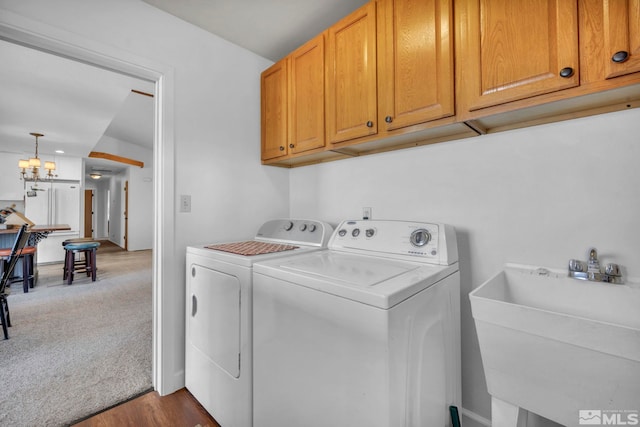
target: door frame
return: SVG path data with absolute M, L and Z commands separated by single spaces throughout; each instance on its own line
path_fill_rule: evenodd
M 153 146 L 154 170 L 154 230 L 153 253 L 153 294 L 152 298 L 153 312 L 153 387 L 162 395 L 169 394 L 184 386 L 184 362 L 173 350 L 183 346 L 184 331 L 177 331 L 175 325 L 180 323 L 181 306 L 172 289 L 182 278 L 177 269 L 178 262 L 162 262 L 162 260 L 177 260 L 174 250 L 176 246 L 174 202 L 175 198 L 174 115 L 174 96 L 175 74 L 173 67 L 156 62 L 111 45 L 106 45 L 91 39 L 45 23 L 28 18 L 0 8 L 0 38 L 8 42 L 43 51 L 72 60 L 128 75 L 155 83 L 154 141 Z
M 124 186 L 124 219 L 123 217 L 124 225 L 124 250 L 128 252 L 128 227 L 129 205 L 129 181 L 125 179 Z

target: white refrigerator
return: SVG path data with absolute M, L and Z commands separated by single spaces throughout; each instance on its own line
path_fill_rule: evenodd
M 38 183 L 39 190 L 35 191 L 36 196 L 28 196 L 33 193 L 31 183 L 27 183 L 27 194 L 25 198 L 25 216 L 33 222 L 38 225 L 68 224 L 72 230 L 49 233 L 47 238 L 40 241 L 38 245 L 37 258 L 38 264 L 58 262 L 63 262 L 65 254 L 61 243 L 67 239 L 79 237 L 80 223 L 80 182 L 68 182 Z

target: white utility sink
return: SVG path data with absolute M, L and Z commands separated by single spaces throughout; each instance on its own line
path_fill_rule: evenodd
M 507 264 L 503 270 L 469 294 L 473 311 L 488 389 L 492 397 L 492 427 L 513 427 L 524 425 L 527 410 L 567 426 L 579 426 L 579 410 L 599 410 L 606 414 L 626 410 L 640 411 L 640 283 L 618 285 L 577 280 L 567 277 L 567 272 L 553 271 L 527 266 Z

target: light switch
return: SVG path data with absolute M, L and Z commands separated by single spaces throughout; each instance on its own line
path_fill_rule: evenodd
M 191 212 L 191 196 L 189 195 L 181 195 L 180 198 L 180 212 Z

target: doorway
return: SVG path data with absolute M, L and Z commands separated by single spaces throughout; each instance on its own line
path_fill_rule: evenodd
M 124 186 L 124 237 L 123 235 L 124 241 L 124 247 L 125 251 L 128 251 L 128 224 L 129 202 L 129 184 L 128 180 L 126 180 Z
M 183 386 L 184 381 L 180 374 L 183 367 L 173 354 L 173 349 L 182 345 L 180 335 L 175 333 L 175 323 L 180 321 L 182 307 L 178 304 L 172 304 L 171 284 L 179 282 L 180 275 L 174 263 L 162 263 L 161 259 L 174 259 L 175 236 L 174 225 L 175 221 L 174 202 L 175 197 L 174 178 L 174 130 L 173 113 L 174 97 L 173 92 L 174 80 L 173 69 L 110 45 L 106 45 L 77 35 L 60 28 L 56 28 L 17 16 L 4 16 L 0 22 L 0 38 L 11 43 L 51 53 L 61 57 L 154 82 L 157 96 L 155 101 L 154 162 L 154 227 L 153 262 L 153 386 L 162 395 L 168 394 Z
M 94 204 L 94 197 L 93 190 L 89 189 L 84 189 L 84 238 L 93 238 L 94 228 L 94 220 L 95 222 L 94 213 L 95 209 Z

